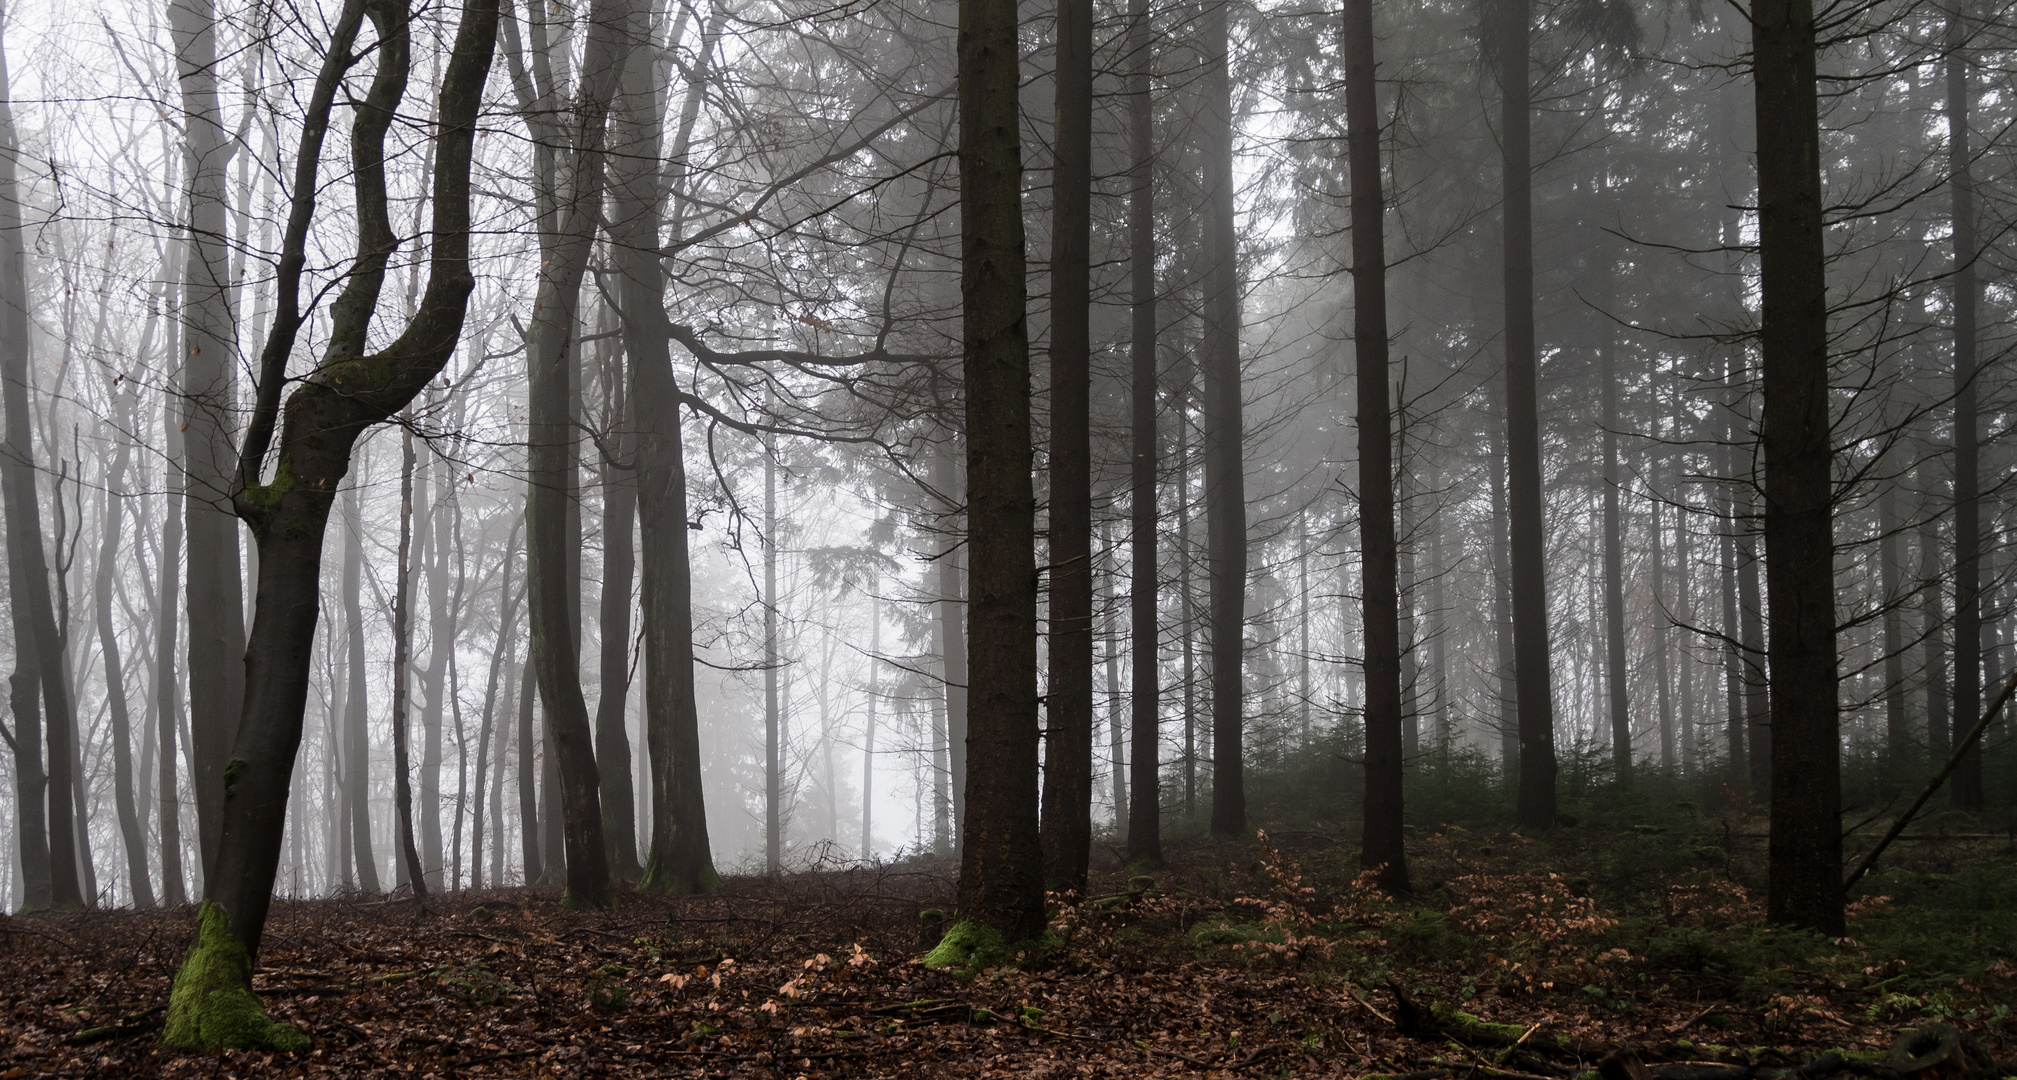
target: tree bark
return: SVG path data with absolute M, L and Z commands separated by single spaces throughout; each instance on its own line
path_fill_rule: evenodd
M 764 788 L 765 824 L 765 872 L 776 875 L 781 870 L 783 838 L 782 827 L 782 768 L 783 718 L 780 697 L 779 599 L 777 585 L 776 454 L 773 440 L 767 437 L 764 441 L 764 514 L 761 539 L 764 576 L 762 603 L 764 614 L 765 729 Z
M 516 627 L 520 594 L 513 591 L 512 584 L 522 521 L 514 521 L 504 552 L 504 570 L 500 587 L 497 637 L 493 645 L 478 738 L 478 748 L 474 771 L 475 789 L 471 802 L 473 809 L 470 856 L 471 888 L 482 889 L 486 782 L 495 722 L 500 678 L 516 658 Z M 501 819 L 492 814 L 493 826 L 501 833 Z M 493 874 L 493 884 L 502 885 Z
M 178 602 L 183 525 L 180 465 L 181 438 L 172 396 L 163 403 L 164 446 L 162 476 L 164 499 L 161 552 L 156 598 L 155 671 L 154 684 L 157 750 L 156 800 L 158 808 L 157 845 L 162 881 L 162 903 L 176 908 L 188 902 L 183 870 L 176 749 L 183 718 L 177 658 L 177 640 L 181 614 Z M 173 329 L 168 334 L 170 341 L 180 341 Z
M 1555 735 L 1546 587 L 1544 502 L 1541 473 L 1532 248 L 1529 47 L 1531 16 L 1529 0 L 1500 0 L 1498 79 L 1502 95 L 1501 131 L 1504 241 L 1505 369 L 1510 576 L 1520 744 L 1516 823 L 1542 830 L 1553 826 L 1557 812 Z
M 1247 815 L 1243 772 L 1244 616 L 1248 545 L 1244 491 L 1242 395 L 1240 353 L 1241 317 L 1233 168 L 1233 129 L 1228 0 L 1210 0 L 1203 9 L 1203 109 L 1201 137 L 1206 183 L 1206 218 L 1204 322 L 1204 446 L 1211 636 L 1211 700 L 1213 735 L 1213 835 L 1227 839 L 1245 836 Z
M 1941 587 L 1942 569 L 1941 550 L 1943 546 L 1936 516 L 1923 510 L 1918 537 L 1921 589 L 1920 594 L 1921 624 L 1924 654 L 1922 664 L 1925 682 L 1926 732 L 1929 760 L 1936 763 L 1945 760 L 1953 746 L 1949 710 L 1952 700 L 1948 691 L 1946 634 L 1947 624 Z M 1930 506 L 1938 502 L 1940 484 L 1935 464 L 1929 454 L 1918 467 L 1917 479 L 1922 499 Z
M 1811 0 L 1759 0 L 1752 9 L 1763 309 L 1762 336 L 1764 409 L 1765 537 L 1769 595 L 1771 698 L 1771 807 L 1767 909 L 1770 920 L 1839 937 L 1844 928 L 1840 833 L 1839 712 L 1834 608 L 1832 451 L 1828 389 L 1828 315 L 1824 252 L 1814 13 Z
M 1051 266 L 1049 563 L 1050 588 L 1041 829 L 1046 882 L 1053 891 L 1085 894 L 1091 838 L 1094 649 L 1091 553 L 1090 330 L 1090 200 L 1092 177 L 1092 0 L 1058 0 Z
M 959 163 L 961 194 L 963 356 L 970 576 L 971 688 L 966 736 L 967 756 L 958 901 L 959 913 L 1013 942 L 1037 937 L 1044 929 L 1043 874 L 1038 815 L 1038 741 L 1036 585 L 1025 248 L 1021 203 L 1018 14 L 1014 0 L 960 0 L 958 37 Z
M 536 692 L 536 674 L 529 655 L 521 672 L 515 741 L 517 750 L 516 783 L 520 824 L 520 842 L 524 884 L 531 885 L 545 880 L 545 870 L 537 784 L 539 755 L 534 716 L 534 704 Z
M 1394 432 L 1390 388 L 1384 233 L 1385 202 L 1381 163 L 1372 0 L 1347 0 L 1344 12 L 1345 83 L 1350 191 L 1354 328 L 1358 409 L 1359 509 L 1365 688 L 1365 794 L 1360 862 L 1390 894 L 1405 894 L 1410 888 L 1403 829 L 1403 755 L 1399 555 L 1396 531 Z
M 603 571 L 599 607 L 599 695 L 595 717 L 596 758 L 604 781 L 604 831 L 611 871 L 627 880 L 638 880 L 642 873 L 638 852 L 631 751 L 626 726 L 629 695 L 631 643 L 631 590 L 635 572 L 635 552 L 632 535 L 635 526 L 638 494 L 631 399 L 624 384 L 626 359 L 622 350 L 605 349 L 605 367 L 612 400 L 609 415 L 616 430 L 609 436 L 612 453 L 603 454 L 600 468 L 603 492 Z
M 1158 384 L 1154 171 L 1156 162 L 1150 82 L 1155 54 L 1149 0 L 1129 0 L 1127 101 L 1130 148 L 1129 205 L 1131 339 L 1130 348 L 1132 450 L 1130 483 L 1132 680 L 1130 765 L 1134 798 L 1130 805 L 1124 861 L 1130 866 L 1153 871 L 1163 864 L 1160 825 L 1160 721 L 1159 528 L 1157 477 L 1161 466 L 1157 402 Z

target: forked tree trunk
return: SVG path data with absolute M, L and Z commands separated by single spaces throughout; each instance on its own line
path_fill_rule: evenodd
M 1092 177 L 1093 0 L 1059 0 L 1057 10 L 1056 81 L 1051 268 L 1049 535 L 1050 588 L 1041 829 L 1045 875 L 1050 889 L 1084 895 L 1091 839 L 1094 649 L 1091 551 L 1090 332 L 1090 200 Z
M 970 693 L 958 906 L 960 918 L 974 920 L 1010 942 L 1034 938 L 1044 930 L 1043 874 L 1038 825 L 1038 728 L 1033 464 L 1020 140 L 1018 14 L 1014 0 L 963 0 L 959 8 L 958 74 L 963 336 L 970 575 Z
M 1833 499 L 1827 300 L 1819 134 L 1815 12 L 1811 0 L 1758 0 L 1752 7 L 1762 298 L 1763 428 L 1766 502 L 1764 526 L 1769 594 L 1771 698 L 1771 802 L 1767 912 L 1770 920 L 1839 937 L 1844 929 L 1841 847 L 1838 677 L 1835 637 Z
M 1357 368 L 1359 500 L 1365 688 L 1365 786 L 1361 862 L 1390 894 L 1406 893 L 1410 887 L 1403 832 L 1403 756 L 1399 556 L 1396 531 L 1394 439 L 1390 389 L 1384 241 L 1384 186 L 1382 181 L 1372 0 L 1346 0 L 1344 31 L 1354 304 L 1354 351 Z

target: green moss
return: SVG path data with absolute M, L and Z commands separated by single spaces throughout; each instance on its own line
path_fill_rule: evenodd
M 639 883 L 639 891 L 675 895 L 710 895 L 720 891 L 724 882 L 711 863 L 704 864 L 697 876 L 668 872 L 661 866 L 659 858 L 654 855 L 647 862 Z
M 984 967 L 996 965 L 1006 958 L 1007 951 L 1000 933 L 974 919 L 960 919 L 946 930 L 939 942 L 922 960 L 926 967 L 957 970 L 956 974 L 963 978 L 970 978 Z
M 255 506 L 269 510 L 278 506 L 283 497 L 297 486 L 297 480 L 290 459 L 283 457 L 280 461 L 273 481 L 268 484 L 253 484 L 248 486 L 244 494 L 245 499 Z
M 257 996 L 250 990 L 250 959 L 243 944 L 229 932 L 225 913 L 220 905 L 206 901 L 199 912 L 199 937 L 175 978 L 160 1043 L 164 1048 L 203 1051 L 222 1048 L 297 1051 L 308 1049 L 311 1039 L 294 1027 L 269 1021 Z

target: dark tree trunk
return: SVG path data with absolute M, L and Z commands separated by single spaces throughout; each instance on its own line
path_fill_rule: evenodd
M 214 11 L 210 0 L 177 0 L 169 5 L 169 22 L 176 55 L 184 117 L 184 165 L 188 202 L 187 262 L 182 281 L 183 349 L 180 389 L 185 447 L 185 506 L 188 553 L 186 608 L 188 615 L 191 758 L 202 859 L 207 879 L 220 837 L 225 765 L 233 752 L 235 725 L 245 692 L 245 633 L 238 522 L 232 511 L 232 417 L 236 409 L 234 323 L 226 240 L 226 170 L 232 151 L 216 90 L 217 50 Z
M 954 838 L 962 835 L 965 812 L 969 679 L 962 532 L 958 518 L 948 513 L 941 527 L 942 538 L 935 564 L 934 643 L 941 662 L 944 685 L 944 768 L 938 775 L 950 791 L 949 799 L 941 792 L 935 804 L 935 849 L 942 854 L 950 852 Z M 931 483 L 947 506 L 960 507 L 965 496 L 957 455 L 958 438 L 948 431 L 946 439 L 933 450 Z
M 392 661 L 392 728 L 394 755 L 394 800 L 398 831 L 398 852 L 405 879 L 417 898 L 424 899 L 430 891 L 429 876 L 416 847 L 413 799 L 410 783 L 408 715 L 411 677 L 411 552 L 415 456 L 410 427 L 403 432 L 400 480 L 400 520 L 393 618 L 394 653 Z
M 483 868 L 486 783 L 496 721 L 500 679 L 516 659 L 518 606 L 523 592 L 514 592 L 512 587 L 522 521 L 515 521 L 504 551 L 504 568 L 501 586 L 497 638 L 493 646 L 478 739 L 478 748 L 474 771 L 475 787 L 471 803 L 472 809 L 470 860 L 472 890 L 483 888 Z M 495 812 L 491 816 L 494 831 L 501 833 L 501 818 Z M 493 874 L 492 885 L 501 886 L 502 882 Z
M 1903 525 L 1898 499 L 1898 479 L 1886 484 L 1879 496 L 1879 526 L 1881 531 L 1878 558 L 1882 601 L 1883 681 L 1885 716 L 1885 751 L 1893 790 L 1902 790 L 1908 783 L 1907 763 L 1913 759 L 1913 741 L 1909 726 L 1905 664 L 1903 566 L 1901 548 Z
M 1954 453 L 1953 476 L 1955 588 L 1953 702 L 1951 713 L 1955 741 L 1963 738 L 1979 714 L 1982 683 L 1983 576 L 1979 480 L 1980 448 L 1977 379 L 1977 245 L 1972 171 L 1966 21 L 1958 5 L 1947 10 L 1945 79 L 1951 224 L 1954 268 L 1952 283 L 1954 410 Z M 1982 753 L 1979 740 L 1962 757 L 1952 777 L 1949 791 L 1956 809 L 1978 813 L 1983 807 Z
M 1130 484 L 1131 528 L 1131 625 L 1132 633 L 1131 770 L 1135 800 L 1131 803 L 1124 862 L 1150 871 L 1163 865 L 1160 826 L 1160 737 L 1159 576 L 1157 476 L 1160 467 L 1157 398 L 1158 380 L 1154 178 L 1155 154 L 1151 89 L 1154 49 L 1149 0 L 1130 0 L 1128 11 L 1128 119 L 1130 144 L 1129 205 L 1131 335 L 1130 348 L 1132 451 Z
M 401 410 L 440 373 L 456 346 L 473 283 L 468 252 L 471 160 L 479 108 L 498 22 L 495 0 L 469 0 L 441 78 L 433 185 L 432 249 L 427 287 L 406 327 L 381 352 L 365 355 L 361 348 L 392 244 L 383 183 L 382 138 L 398 102 L 408 62 L 404 10 L 388 3 L 371 11 L 379 29 L 378 76 L 356 115 L 353 149 L 360 222 L 359 254 L 348 285 L 334 306 L 329 351 L 317 372 L 289 385 L 283 375 L 301 321 L 297 290 L 316 187 L 314 162 L 357 23 L 358 5 L 346 8 L 306 112 L 310 125 L 296 172 L 281 263 L 281 305 L 260 360 L 256 399 L 239 464 L 235 508 L 250 526 L 259 548 L 255 622 L 246 654 L 244 710 L 227 774 L 217 859 L 206 881 L 206 898 L 222 908 L 230 933 L 256 959 L 282 848 L 290 782 L 301 735 L 318 611 L 322 540 L 333 500 L 360 434 Z M 272 483 L 258 481 L 272 449 Z
M 1663 770 L 1673 770 L 1679 761 L 1671 687 L 1668 650 L 1670 613 L 1666 603 L 1666 542 L 1662 520 L 1662 508 L 1658 495 L 1662 478 L 1658 459 L 1649 467 L 1656 495 L 1651 505 L 1650 581 L 1652 592 L 1651 631 L 1660 745 L 1660 765 Z M 1684 715 L 1681 744 L 1685 747 L 1689 730 Z M 1684 602 L 1681 606 L 1684 621 L 1689 616 Z M 1688 566 L 1684 559 L 1681 566 L 1684 577 Z
M 960 0 L 958 39 L 959 161 L 961 196 L 963 355 L 966 406 L 968 538 L 971 555 L 969 704 L 965 803 L 959 821 L 962 839 L 958 907 L 962 919 L 972 919 L 1012 942 L 1036 937 L 1044 929 L 1043 874 L 1038 811 L 1038 740 L 1036 588 L 1025 247 L 1021 205 L 1018 15 L 1014 0 Z
M 541 240 L 544 257 L 528 348 L 531 369 L 527 514 L 528 578 L 533 662 L 560 781 L 568 900 L 575 905 L 602 909 L 613 902 L 592 728 L 581 686 L 578 637 L 579 606 L 570 571 L 579 549 L 570 546 L 573 477 L 576 471 L 571 370 L 578 365 L 578 349 L 574 340 L 580 286 L 594 243 L 604 190 L 606 121 L 642 20 L 626 0 L 599 0 L 590 9 L 580 89 L 572 106 L 571 150 L 557 197 L 554 232 Z
M 1758 156 L 1766 509 L 1764 525 L 1769 592 L 1771 699 L 1771 803 L 1767 908 L 1771 920 L 1838 937 L 1844 928 L 1840 831 L 1839 716 L 1834 606 L 1832 452 L 1828 390 L 1828 319 L 1823 228 L 1814 13 L 1811 0 L 1759 0 L 1752 8 Z
M 443 738 L 448 689 L 447 681 L 455 644 L 456 629 L 447 581 L 447 505 L 442 482 L 443 462 L 430 451 L 425 477 L 416 477 L 414 564 L 405 574 L 417 585 L 424 568 L 428 598 L 429 664 L 419 675 L 426 699 L 421 711 L 422 745 L 419 804 L 416 823 L 428 891 L 445 892 L 441 781 L 444 749 Z
M 1505 490 L 1506 464 L 1503 416 L 1487 418 L 1492 456 L 1488 464 L 1491 504 L 1491 550 L 1493 581 L 1493 616 L 1496 669 L 1497 717 L 1502 774 L 1509 786 L 1518 782 L 1520 736 L 1516 655 L 1512 616 L 1510 538 Z
M 634 428 L 621 351 L 608 348 L 605 365 L 611 400 L 609 414 L 615 429 L 610 438 L 614 459 L 605 453 L 600 467 L 603 492 L 603 570 L 599 608 L 599 696 L 595 717 L 596 757 L 604 784 L 602 804 L 607 857 L 613 872 L 628 881 L 640 879 L 631 752 L 626 725 L 630 686 L 631 591 L 635 570 L 633 539 L 638 497 Z
M 520 674 L 515 736 L 516 754 L 516 783 L 520 828 L 520 842 L 524 884 L 531 885 L 545 880 L 545 872 L 538 792 L 539 752 L 534 713 L 536 677 L 529 655 Z
M 183 528 L 180 467 L 181 439 L 173 397 L 169 396 L 163 407 L 164 448 L 162 467 L 163 502 L 161 556 L 155 597 L 154 710 L 156 714 L 156 800 L 158 809 L 157 846 L 162 882 L 162 903 L 175 908 L 187 902 L 181 847 L 180 800 L 175 754 L 183 718 L 179 679 L 177 639 L 180 621 L 180 570 Z M 173 328 L 166 335 L 171 343 L 180 341 Z M 171 345 L 170 356 L 180 345 Z
M 1947 623 L 1941 587 L 1942 569 L 1941 551 L 1943 546 L 1936 515 L 1928 511 L 1939 502 L 1940 484 L 1936 466 L 1929 454 L 1922 460 L 1917 472 L 1917 485 L 1926 506 L 1922 511 L 1918 540 L 1921 585 L 1920 602 L 1924 648 L 1923 667 L 1925 686 L 1926 732 L 1929 761 L 1936 763 L 1944 761 L 1951 752 L 1953 732 L 1950 726 L 1946 639 Z
M 1243 636 L 1248 542 L 1245 517 L 1239 278 L 1233 171 L 1233 124 L 1228 0 L 1209 0 L 1203 11 L 1203 111 L 1200 140 L 1205 161 L 1206 217 L 1203 366 L 1205 487 L 1210 591 L 1213 784 L 1212 833 L 1224 839 L 1244 836 L 1247 822 L 1243 767 Z
M 353 485 L 345 490 L 344 499 L 348 528 L 345 535 L 341 583 L 347 646 L 346 677 L 348 681 L 344 719 L 345 761 L 344 784 L 355 863 L 360 886 L 367 894 L 381 892 L 370 821 L 369 710 L 366 643 L 361 597 L 363 523 L 357 486 Z
M 146 843 L 136 796 L 136 777 L 133 764 L 129 704 L 126 694 L 123 660 L 113 620 L 113 589 L 123 533 L 124 481 L 131 453 L 127 433 L 132 431 L 132 381 L 123 379 L 111 390 L 115 403 L 115 449 L 107 472 L 94 591 L 95 613 L 103 660 L 114 763 L 114 800 L 134 907 L 151 910 L 156 905 L 148 869 Z
M 21 867 L 24 911 L 43 910 L 58 902 L 51 848 L 52 830 L 47 811 L 50 784 L 43 766 L 44 740 L 40 686 L 44 643 L 56 637 L 48 591 L 48 569 L 42 540 L 29 402 L 30 335 L 21 203 L 16 174 L 18 151 L 4 53 L 0 53 L 0 402 L 4 402 L 4 450 L 0 450 L 0 496 L 4 496 L 9 609 L 14 657 L 9 686 L 10 744 L 14 761 L 16 834 Z M 63 903 L 77 905 L 73 871 Z M 67 805 L 59 804 L 58 817 L 68 818 Z
M 1058 0 L 1056 39 L 1056 125 L 1054 145 L 1051 277 L 1049 561 L 1050 589 L 1041 830 L 1046 880 L 1053 890 L 1084 894 L 1090 853 L 1094 652 L 1091 550 L 1090 335 L 1090 200 L 1092 177 L 1092 0 Z
M 1606 677 L 1613 771 L 1621 781 L 1629 774 L 1633 763 L 1628 685 L 1629 667 L 1626 646 L 1620 500 L 1620 474 L 1616 433 L 1618 429 L 1618 393 L 1614 335 L 1607 327 L 1601 350 L 1602 414 L 1600 435 L 1603 458 L 1603 588 L 1606 628 Z
M 1545 569 L 1545 533 L 1539 429 L 1532 251 L 1529 44 L 1531 16 L 1529 0 L 1499 0 L 1498 82 L 1502 93 L 1502 153 L 1506 411 L 1510 585 L 1512 604 L 1520 747 L 1516 822 L 1530 828 L 1552 828 L 1556 815 L 1556 762 Z
M 1743 624 L 1739 613 L 1737 551 L 1733 533 L 1742 526 L 1734 514 L 1735 499 L 1728 495 L 1733 483 L 1726 486 L 1722 503 L 1724 526 L 1720 538 L 1720 580 L 1726 709 L 1725 738 L 1728 766 L 1726 782 L 1735 790 L 1743 790 L 1748 783 L 1748 753 L 1745 735 L 1746 690 Z
M 656 85 L 657 50 L 637 49 L 626 68 L 622 109 L 617 116 L 617 145 L 625 150 L 614 164 L 611 231 L 635 429 L 635 460 L 640 553 L 645 725 L 651 816 L 650 845 L 641 879 L 643 888 L 678 893 L 709 892 L 718 886 L 707 833 L 693 668 L 693 639 L 685 476 L 678 389 L 674 381 L 663 305 L 664 269 L 655 254 L 665 196 L 658 168 L 664 90 Z M 703 54 L 709 52 L 723 12 L 719 8 L 703 38 Z M 674 160 L 684 159 L 684 148 L 675 146 Z
M 1384 207 L 1372 0 L 1347 0 L 1343 15 L 1354 303 L 1353 341 L 1357 368 L 1359 500 L 1365 688 L 1365 797 L 1360 865 L 1377 873 L 1380 885 L 1390 893 L 1404 894 L 1410 890 L 1404 842 L 1403 756 L 1399 560 L 1396 528 L 1394 439 L 1390 387 L 1384 239 Z
M 765 870 L 774 875 L 781 870 L 783 837 L 782 826 L 782 776 L 783 718 L 780 697 L 780 664 L 777 579 L 776 458 L 774 443 L 767 437 L 764 444 L 764 511 L 762 543 L 764 568 L 763 604 L 764 614 L 765 729 L 764 788 L 765 822 Z

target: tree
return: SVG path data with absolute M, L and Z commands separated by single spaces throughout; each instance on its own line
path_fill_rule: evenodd
M 970 591 L 965 796 L 959 819 L 962 840 L 958 898 L 960 919 L 1010 942 L 1035 938 L 1044 927 L 1042 863 L 1038 827 L 1036 652 L 1035 503 L 1033 486 L 1024 226 L 1021 213 L 1018 16 L 1013 0 L 962 0 L 959 10 L 958 69 L 962 322 Z
M 1205 490 L 1207 526 L 1213 751 L 1212 833 L 1222 838 L 1242 837 L 1246 829 L 1243 738 L 1244 681 L 1243 630 L 1248 566 L 1240 352 L 1241 316 L 1233 167 L 1233 124 L 1228 0 L 1207 0 L 1203 12 L 1203 114 L 1200 128 L 1206 180 L 1203 377 Z
M 1372 0 L 1348 0 L 1345 12 L 1346 107 L 1350 190 L 1359 473 L 1358 479 L 1365 679 L 1365 797 L 1360 865 L 1376 872 L 1381 886 L 1394 895 L 1410 891 L 1403 827 L 1403 757 L 1399 556 L 1396 533 L 1394 427 L 1389 395 L 1389 342 L 1386 305 L 1385 199 L 1381 168 Z
M 1127 826 L 1125 862 L 1132 867 L 1155 869 L 1162 865 L 1161 833 L 1160 644 L 1157 477 L 1160 466 L 1157 396 L 1158 386 L 1154 172 L 1156 163 L 1151 92 L 1154 47 L 1148 0 L 1129 0 L 1127 44 L 1129 63 L 1127 94 L 1130 153 L 1128 228 L 1130 243 L 1130 362 L 1132 444 L 1130 500 L 1132 533 L 1131 564 L 1132 695 L 1130 732 L 1133 799 Z
M 1762 296 L 1764 519 L 1771 681 L 1771 808 L 1767 910 L 1771 920 L 1839 937 L 1844 928 L 1841 851 L 1838 676 L 1835 637 L 1832 442 L 1828 393 L 1829 341 L 1821 188 L 1815 16 L 1811 0 L 1759 0 L 1752 9 Z
M 1963 7 L 1957 2 L 1946 10 L 1945 71 L 1953 272 L 1951 280 L 1954 383 L 1953 527 L 1955 590 L 1952 706 L 1953 740 L 1962 739 L 1979 714 L 1982 685 L 1983 588 L 1977 342 L 1979 292 L 1976 265 L 1978 259 L 1971 152 L 1968 32 Z M 1983 807 L 1982 759 L 1979 741 L 1964 754 L 1953 776 L 1952 798 L 1957 809 L 1978 813 Z
M 1092 567 L 1090 266 L 1093 82 L 1093 0 L 1058 0 L 1057 80 L 1052 209 L 1050 371 L 1051 423 L 1049 545 L 1050 592 L 1041 830 L 1046 880 L 1055 891 L 1085 894 L 1091 838 L 1093 679 L 1093 582 Z
M 404 91 L 410 59 L 406 9 L 395 3 L 373 0 L 368 10 L 378 35 L 377 71 L 352 123 L 352 150 L 359 233 L 351 277 L 330 310 L 330 336 L 320 365 L 305 378 L 287 379 L 288 362 L 306 314 L 299 305 L 307 235 L 314 218 L 322 138 L 367 9 L 366 0 L 350 0 L 335 22 L 310 98 L 290 190 L 277 287 L 276 313 L 257 365 L 254 402 L 236 472 L 233 506 L 250 527 L 260 554 L 255 621 L 246 654 L 244 706 L 230 760 L 224 768 L 223 820 L 195 946 L 182 965 L 163 1030 L 163 1045 L 207 1050 L 221 1045 L 299 1047 L 306 1037 L 263 1018 L 250 986 L 285 834 L 285 812 L 303 723 L 318 613 L 322 541 L 331 507 L 360 435 L 400 411 L 441 372 L 458 341 L 474 280 L 469 263 L 471 167 L 477 120 L 497 34 L 496 0 L 468 0 L 441 76 L 431 186 L 433 244 L 425 290 L 402 331 L 376 353 L 363 350 L 393 246 L 384 178 L 384 135 Z
M 1529 48 L 1532 20 L 1529 0 L 1496 0 L 1499 17 L 1496 65 L 1501 101 L 1504 326 L 1509 568 L 1519 724 L 1519 773 L 1516 821 L 1526 828 L 1552 828 L 1556 814 L 1556 764 L 1545 557 L 1545 527 L 1537 396 L 1538 360 L 1535 346 Z

